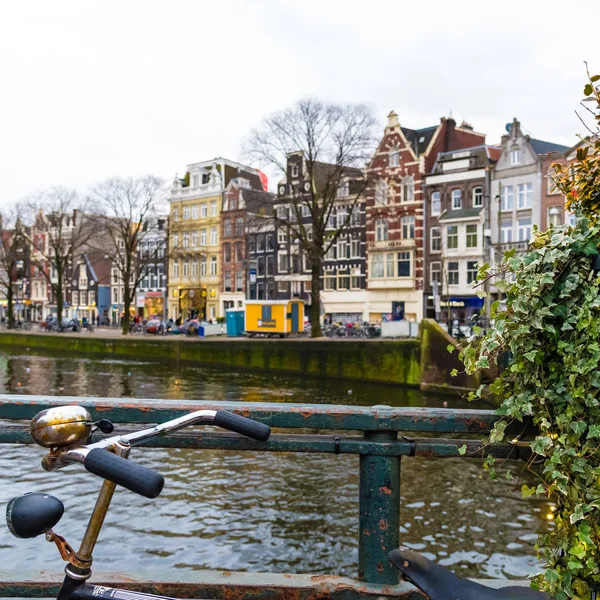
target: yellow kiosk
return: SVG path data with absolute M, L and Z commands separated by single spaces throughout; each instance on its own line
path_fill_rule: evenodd
M 290 334 L 304 332 L 304 301 L 296 299 L 292 300 L 246 300 L 245 309 L 245 330 L 249 337 L 259 334 L 283 337 Z

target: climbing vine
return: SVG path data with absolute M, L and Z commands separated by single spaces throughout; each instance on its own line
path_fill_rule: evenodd
M 538 467 L 531 461 L 527 466 L 539 476 L 539 486 L 521 488 L 525 496 L 535 494 L 548 496 L 555 503 L 554 526 L 550 532 L 540 537 L 539 553 L 545 564 L 545 571 L 534 579 L 534 586 L 561 600 L 569 598 L 588 600 L 592 586 L 600 585 L 600 276 L 594 268 L 594 258 L 600 250 L 600 141 L 597 134 L 600 123 L 600 76 L 587 76 L 584 106 L 594 106 L 595 125 L 577 151 L 577 159 L 569 166 L 555 165 L 555 184 L 566 197 L 567 206 L 575 215 L 574 223 L 541 231 L 535 227 L 529 251 L 521 256 L 510 250 L 495 268 L 485 265 L 479 271 L 478 282 L 491 280 L 505 298 L 492 304 L 489 316 L 493 325 L 483 336 L 478 329 L 460 353 L 468 374 L 487 367 L 508 351 L 512 358 L 508 367 L 488 389 L 504 399 L 498 411 L 501 417 L 490 434 L 490 442 L 506 439 L 508 424 L 532 422 L 537 433 L 531 442 L 532 458 L 542 464 Z M 486 457 L 485 466 L 494 476 L 494 458 Z M 489 392 L 483 385 L 471 397 L 479 397 Z

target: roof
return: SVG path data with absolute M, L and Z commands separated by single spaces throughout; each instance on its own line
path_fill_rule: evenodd
M 543 155 L 548 154 L 552 152 L 560 153 L 564 153 L 568 151 L 569 147 L 562 145 L 535 139 L 531 138 L 529 142 L 535 153 L 539 155 Z
M 401 130 L 414 151 L 419 155 L 423 154 L 427 149 L 431 140 L 436 132 L 438 125 L 415 130 L 402 127 Z
M 464 171 L 469 170 L 480 169 L 486 166 L 491 161 L 497 161 L 501 153 L 501 148 L 484 144 L 467 148 L 461 148 L 438 153 L 437 158 L 432 170 L 432 174 L 442 172 L 440 164 L 450 162 L 454 160 L 469 159 L 469 166 L 464 169 L 459 169 Z
M 468 208 L 456 210 L 448 211 L 444 212 L 439 218 L 440 221 L 445 220 L 464 219 L 471 218 L 479 216 L 484 207 L 478 207 L 476 208 Z

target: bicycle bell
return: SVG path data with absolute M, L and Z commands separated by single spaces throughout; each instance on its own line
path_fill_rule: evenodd
M 91 433 L 93 424 L 90 413 L 83 407 L 71 405 L 50 408 L 42 411 L 35 415 L 31 421 L 31 436 L 37 444 L 46 448 L 55 448 L 71 446 L 83 443 L 87 440 Z

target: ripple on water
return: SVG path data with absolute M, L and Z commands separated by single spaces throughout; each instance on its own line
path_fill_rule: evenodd
M 352 456 L 146 449 L 135 450 L 135 459 L 164 473 L 167 482 L 159 499 L 147 500 L 119 488 L 99 541 L 95 561 L 99 569 L 128 571 L 177 568 L 188 571 L 209 568 L 240 570 L 356 575 L 358 526 L 358 458 Z M 532 545 L 546 528 L 540 501 L 532 498 L 523 501 L 511 482 L 479 479 L 480 465 L 477 460 L 404 458 L 402 464 L 401 542 L 423 551 L 433 560 L 441 560 L 467 577 L 523 577 L 538 568 Z M 0 393 L 87 395 L 111 397 L 148 397 L 184 400 L 294 401 L 308 403 L 348 403 L 348 386 L 341 382 L 235 373 L 187 366 L 152 364 L 133 361 L 10 355 L 0 355 Z M 30 491 L 52 492 L 65 502 L 66 513 L 57 530 L 74 544 L 81 538 L 100 482 L 75 465 L 51 475 L 41 469 L 42 448 L 4 445 L 0 463 L 0 503 L 5 504 L 11 496 Z M 359 405 L 441 406 L 445 399 L 391 386 L 353 383 L 352 403 Z M 15 540 L 4 527 L 0 528 L 0 558 L 6 570 L 26 563 L 58 565 L 55 548 L 41 540 Z

